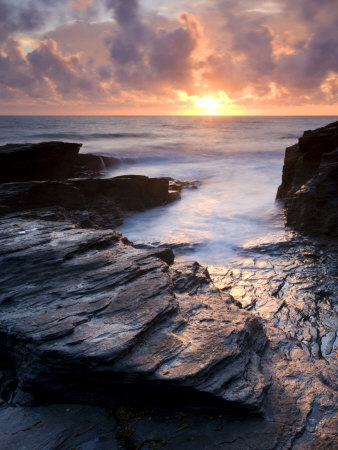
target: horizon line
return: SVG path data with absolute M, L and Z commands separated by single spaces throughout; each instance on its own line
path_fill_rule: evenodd
M 236 114 L 232 115 L 228 114 L 224 115 L 219 114 L 215 115 L 187 114 L 145 114 L 0 114 L 0 117 L 181 117 L 202 117 L 206 118 L 229 117 L 338 117 L 338 113 L 336 114 L 321 114 L 317 115 L 309 114 L 270 114 Z

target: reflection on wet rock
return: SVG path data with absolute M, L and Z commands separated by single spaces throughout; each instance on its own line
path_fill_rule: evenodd
M 336 283 L 338 272 L 336 264 L 337 248 L 332 243 L 312 243 L 308 241 L 294 238 L 290 241 L 277 244 L 255 246 L 242 250 L 241 254 L 231 262 L 230 266 L 209 266 L 210 273 L 217 286 L 222 290 L 227 292 L 247 310 L 256 313 L 267 322 L 271 322 L 278 328 L 286 332 L 290 339 L 295 339 L 300 346 L 306 347 L 315 358 L 331 358 L 334 354 L 334 347 L 337 342 L 337 318 L 335 310 L 337 306 Z

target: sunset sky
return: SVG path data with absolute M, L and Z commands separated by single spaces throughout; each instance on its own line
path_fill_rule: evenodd
M 0 114 L 151 114 L 195 114 L 338 115 L 338 13 L 337 0 L 189 0 L 0 0 Z

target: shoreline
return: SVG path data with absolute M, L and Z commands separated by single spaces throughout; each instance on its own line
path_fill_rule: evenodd
M 144 177 L 127 177 L 121 191 L 116 191 L 115 181 L 94 178 L 81 181 L 50 181 L 10 183 L 13 195 L 8 194 L 8 185 L 2 184 L 5 207 L 18 208 L 18 198 L 23 199 L 23 208 L 27 207 L 30 194 L 39 207 L 36 214 L 4 211 L 0 238 L 3 245 L 3 283 L 8 293 L 1 297 L 2 310 L 0 325 L 4 365 L 2 369 L 0 419 L 15 429 L 23 427 L 17 438 L 26 435 L 24 422 L 35 416 L 30 429 L 31 449 L 41 441 L 42 423 L 48 428 L 44 435 L 51 445 L 60 429 L 56 424 L 64 414 L 63 408 L 52 403 L 61 400 L 76 420 L 85 423 L 97 413 L 106 424 L 101 429 L 97 423 L 88 436 L 84 425 L 74 432 L 75 421 L 62 426 L 69 446 L 99 445 L 103 441 L 111 448 L 137 449 L 149 444 L 159 448 L 239 448 L 244 445 L 253 445 L 257 448 L 331 448 L 337 440 L 334 409 L 334 373 L 327 363 L 334 357 L 332 331 L 321 334 L 323 325 L 330 331 L 333 304 L 329 293 L 334 287 L 336 249 L 310 243 L 308 239 L 262 248 L 262 260 L 250 255 L 250 248 L 236 266 L 212 275 L 198 263 L 176 262 L 172 250 L 163 248 L 135 248 L 128 239 L 111 230 L 102 231 L 102 226 L 83 228 L 85 221 L 107 208 L 107 184 L 111 186 L 108 197 L 114 198 L 117 215 L 133 201 L 135 193 L 143 193 L 143 209 L 179 199 L 178 190 L 169 193 L 169 180 L 146 181 Z M 77 224 L 69 220 L 78 217 L 79 213 L 68 216 L 62 210 L 88 210 L 88 199 L 79 195 L 94 195 L 92 210 Z M 57 201 L 68 199 L 59 209 L 50 204 L 51 191 Z M 156 183 L 156 188 L 142 191 L 136 183 L 143 183 Z M 8 435 L 6 448 L 14 448 L 15 440 Z M 47 195 L 36 195 L 40 188 L 44 193 L 48 184 Z M 136 402 L 138 391 L 145 394 Z M 100 206 L 97 198 L 106 197 Z M 75 402 L 85 406 L 67 406 Z

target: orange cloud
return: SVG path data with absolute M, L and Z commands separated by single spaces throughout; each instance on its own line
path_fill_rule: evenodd
M 310 104 L 326 105 L 330 112 L 338 100 L 338 13 L 335 0 L 282 0 L 268 2 L 252 0 L 249 8 L 247 0 L 207 0 L 185 5 L 186 12 L 180 12 L 177 16 L 143 8 L 142 2 L 135 0 L 61 0 L 52 6 L 44 0 L 36 0 L 30 8 L 23 2 L 0 0 L 0 100 L 7 106 L 20 101 L 49 105 L 67 105 L 71 110 L 77 102 L 89 111 L 97 110 L 114 112 L 143 110 L 162 113 L 200 113 L 223 114 L 288 108 Z M 98 14 L 106 7 L 105 14 Z

